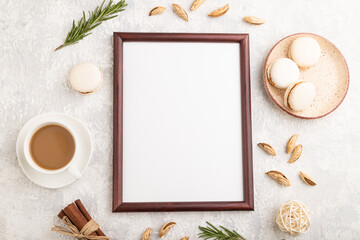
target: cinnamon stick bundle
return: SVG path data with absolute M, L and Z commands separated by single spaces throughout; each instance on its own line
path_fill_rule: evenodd
M 92 218 L 88 212 L 85 208 L 80 200 L 81 199 L 79 199 L 75 201 L 75 203 L 78 208 L 82 213 L 88 222 L 89 221 L 92 219 Z M 97 235 L 100 236 L 106 236 L 99 227 L 96 231 Z
M 65 215 L 69 218 L 73 225 L 77 226 L 76 227 L 79 231 L 84 227 L 86 223 L 90 221 L 92 218 L 80 200 L 80 198 L 73 203 L 69 204 L 67 207 L 60 211 L 59 215 L 58 216 L 61 220 Z M 89 235 L 96 236 L 106 236 L 99 227 L 95 232 L 94 232 Z

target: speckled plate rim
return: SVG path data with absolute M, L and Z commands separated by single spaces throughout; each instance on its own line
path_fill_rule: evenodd
M 292 116 L 302 119 L 316 119 L 324 117 L 336 110 L 342 103 L 347 95 L 350 83 L 350 77 L 348 65 L 345 58 L 341 52 L 332 42 L 325 38 L 319 35 L 311 33 L 307 33 L 303 32 L 304 33 L 297 33 L 289 35 L 283 38 L 274 45 L 269 52 L 265 60 L 263 70 L 263 77 L 264 85 L 268 95 L 278 108 Z M 267 71 L 266 67 L 268 62 L 268 60 L 271 55 L 273 51 L 280 43 L 289 38 L 298 35 L 312 35 L 323 39 L 331 44 L 335 50 L 337 50 L 340 55 L 343 59 L 346 67 L 347 77 L 347 85 L 346 90 L 343 97 L 340 101 L 333 109 L 326 113 L 318 116 L 312 117 L 307 117 L 295 114 L 279 104 L 275 99 L 270 91 L 270 90 L 267 84 L 268 79 L 267 78 Z

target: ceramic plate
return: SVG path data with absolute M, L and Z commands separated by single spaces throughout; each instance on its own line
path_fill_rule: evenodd
M 74 163 L 79 170 L 82 175 L 87 167 L 92 155 L 92 146 L 91 137 L 89 132 L 85 125 L 77 119 L 65 114 L 57 113 L 50 113 L 37 116 L 31 119 L 24 125 L 19 134 L 17 140 L 16 147 L 17 157 L 20 165 L 23 171 L 28 178 L 35 183 L 46 188 L 59 188 L 64 187 L 72 183 L 77 180 L 70 173 L 66 171 L 56 174 L 47 174 L 41 173 L 35 170 L 29 165 L 25 159 L 23 146 L 26 134 L 35 125 L 43 123 L 50 121 L 57 121 L 69 125 L 73 129 L 75 133 L 78 138 L 78 147 L 79 151 L 76 159 Z
M 266 59 L 263 72 L 263 78 L 266 90 L 272 101 L 282 110 L 295 117 L 306 119 L 314 119 L 324 117 L 336 109 L 343 101 L 347 93 L 349 85 L 349 73 L 347 64 L 345 59 L 339 50 L 328 40 L 320 36 L 309 33 L 299 33 L 297 34 L 291 35 L 279 41 L 271 50 Z M 316 96 L 311 106 L 302 111 L 294 111 L 287 108 L 284 104 L 284 96 L 285 90 L 277 89 L 270 84 L 267 78 L 267 69 L 277 58 L 288 57 L 288 51 L 291 44 L 295 39 L 303 36 L 308 36 L 314 38 L 319 44 L 321 48 L 321 56 L 317 64 L 307 69 L 300 69 L 300 80 L 304 80 L 312 82 L 316 88 Z

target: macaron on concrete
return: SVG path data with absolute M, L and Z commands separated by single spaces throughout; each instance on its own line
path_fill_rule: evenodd
M 288 58 L 279 58 L 273 63 L 272 63 L 268 69 L 267 73 L 269 82 L 274 86 L 280 89 L 285 89 L 291 84 L 299 80 L 299 69 L 295 62 Z
M 292 43 L 289 50 L 289 56 L 299 67 L 303 68 L 307 68 L 317 63 L 321 55 L 321 49 L 319 44 L 314 38 L 308 37 L 302 37 L 295 39 Z
M 69 78 L 70 83 L 73 88 L 77 91 L 82 94 L 88 94 L 96 92 L 100 87 L 103 81 L 103 75 L 100 69 L 95 65 L 91 63 L 81 63 L 73 68 L 70 73 Z
M 316 93 L 314 84 L 310 82 L 306 81 L 302 81 L 300 82 L 294 83 L 289 86 L 286 91 L 284 97 L 284 102 L 286 107 L 290 109 L 295 111 L 299 111 L 303 110 L 311 105 L 315 97 L 315 93 Z

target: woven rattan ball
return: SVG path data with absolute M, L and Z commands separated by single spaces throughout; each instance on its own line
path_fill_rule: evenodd
M 298 201 L 288 201 L 283 205 L 279 208 L 276 218 L 276 222 L 281 230 L 289 233 L 290 235 L 295 236 L 301 233 L 305 233 L 308 229 L 310 225 L 310 214 L 305 205 Z

